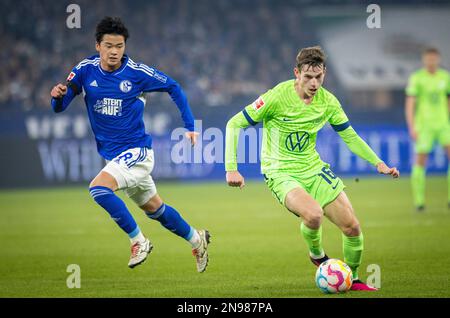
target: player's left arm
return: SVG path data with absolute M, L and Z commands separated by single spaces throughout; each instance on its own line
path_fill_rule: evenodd
M 177 106 L 180 112 L 185 125 L 184 127 L 188 130 L 185 135 L 190 141 L 192 146 L 194 146 L 197 140 L 199 133 L 194 131 L 194 117 L 188 102 L 186 95 L 180 85 L 174 80 L 165 74 L 157 70 L 152 68 L 152 72 L 153 76 L 145 76 L 143 91 L 146 92 L 158 91 L 161 92 L 167 92 L 171 98 Z
M 74 67 L 68 77 L 67 76 L 66 84 L 59 83 L 53 87 L 50 93 L 51 97 L 51 105 L 54 112 L 58 113 L 63 111 L 69 106 L 72 101 L 81 91 L 82 85 L 81 75 L 81 70 L 77 69 L 77 67 Z
M 385 164 L 370 147 L 356 132 L 350 125 L 345 129 L 337 132 L 346 144 L 351 151 L 358 156 L 375 166 L 380 174 L 391 175 L 395 178 L 398 178 L 400 174 L 396 167 L 390 167 Z
M 337 105 L 334 106 L 335 110 L 332 116 L 330 117 L 329 122 L 332 127 L 340 136 L 352 152 L 361 158 L 367 161 L 377 168 L 377 171 L 381 174 L 390 175 L 395 178 L 398 178 L 400 174 L 396 167 L 390 167 L 385 164 L 370 147 L 356 132 L 350 124 L 349 120 L 336 98 Z

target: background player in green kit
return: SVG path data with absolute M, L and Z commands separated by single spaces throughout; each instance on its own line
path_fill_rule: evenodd
M 376 167 L 379 173 L 391 175 L 396 178 L 400 175 L 397 169 L 388 167 L 357 134 L 350 125 L 347 117 L 335 96 L 322 87 L 326 71 L 325 55 L 321 48 L 316 46 L 302 49 L 297 56 L 297 63 L 294 69 L 295 79 L 283 82 L 259 97 L 256 101 L 234 116 L 227 122 L 225 167 L 227 183 L 231 186 L 243 188 L 244 179 L 237 169 L 237 146 L 240 129 L 263 121 L 263 144 L 261 152 L 261 170 L 272 193 L 289 211 L 302 218 L 301 233 L 308 246 L 311 260 L 317 267 L 328 258 L 322 247 L 322 226 L 323 214 L 342 230 L 344 260 L 353 270 L 353 290 L 377 290 L 358 279 L 358 268 L 361 264 L 363 247 L 363 235 L 349 200 L 344 191 L 345 186 L 340 178 L 333 174 L 328 164 L 324 163 L 315 149 L 317 133 L 328 121 L 348 146 L 350 150 Z
M 422 55 L 423 68 L 415 72 L 410 76 L 408 85 L 406 89 L 406 105 L 405 110 L 407 123 L 410 136 L 415 143 L 415 149 L 416 157 L 411 176 L 414 205 L 418 211 L 423 211 L 425 207 L 425 172 L 428 155 L 433 149 L 434 143 L 437 141 L 446 148 L 447 155 L 450 159 L 450 135 L 449 114 L 450 74 L 446 71 L 439 68 L 440 60 L 440 54 L 438 50 L 434 48 L 427 48 Z M 448 171 L 448 204 L 450 209 L 450 168 Z

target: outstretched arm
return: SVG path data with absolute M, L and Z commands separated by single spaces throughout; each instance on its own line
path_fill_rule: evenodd
M 239 112 L 234 116 L 227 122 L 226 131 L 225 158 L 226 180 L 229 186 L 243 188 L 245 185 L 245 181 L 241 174 L 238 172 L 237 163 L 237 152 L 239 135 L 242 128 L 246 128 L 250 125 L 243 112 Z
M 253 126 L 260 122 L 265 118 L 270 118 L 273 116 L 274 108 L 276 105 L 276 94 L 273 90 L 269 90 L 258 98 L 258 99 L 251 104 L 247 106 L 240 112 L 235 115 L 227 122 L 226 131 L 225 161 L 226 179 L 229 186 L 243 188 L 245 185 L 244 179 L 237 169 L 237 152 L 240 130 L 251 125 Z
M 151 92 L 156 91 L 163 92 L 167 92 L 178 108 L 180 112 L 183 121 L 185 125 L 183 126 L 189 131 L 184 134 L 190 141 L 192 146 L 194 146 L 197 140 L 199 134 L 194 131 L 194 118 L 185 93 L 181 87 L 176 81 L 165 74 L 164 73 L 153 68 L 150 68 L 144 64 L 139 64 L 138 68 L 142 71 L 143 84 L 142 88 L 144 92 Z
M 189 130 L 185 134 L 186 138 L 190 140 L 192 146 L 195 146 L 199 133 L 194 131 L 194 117 L 192 113 L 191 109 L 188 103 L 187 98 L 184 92 L 180 86 L 177 82 L 173 81 L 172 85 L 169 86 L 167 91 L 177 106 L 181 114 L 181 116 L 185 124 L 185 128 Z
M 382 174 L 391 175 L 395 178 L 399 178 L 399 173 L 397 169 L 388 167 L 375 153 L 367 144 L 364 140 L 363 141 L 351 126 L 349 121 L 338 100 L 333 95 L 330 101 L 330 106 L 334 107 L 334 111 L 329 121 L 332 127 L 340 136 L 352 152 L 361 158 L 367 161 L 377 168 L 377 171 Z
M 363 159 L 375 166 L 380 174 L 391 175 L 395 178 L 399 178 L 399 172 L 396 167 L 391 168 L 386 165 L 367 144 L 356 132 L 351 126 L 341 131 L 338 131 L 338 133 L 343 140 L 351 151 L 358 156 Z
M 194 118 L 186 96 L 184 92 L 178 83 L 173 80 L 169 78 L 168 83 L 166 90 L 171 97 L 174 102 L 177 106 L 179 110 L 184 123 L 185 123 L 185 128 L 190 131 L 194 131 Z

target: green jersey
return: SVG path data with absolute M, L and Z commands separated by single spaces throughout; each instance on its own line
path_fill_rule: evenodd
M 374 165 L 381 161 L 359 137 L 350 126 L 349 121 L 337 98 L 323 87 L 319 89 L 310 104 L 304 103 L 298 95 L 295 89 L 295 79 L 281 83 L 261 96 L 257 100 L 231 119 L 227 126 L 226 151 L 225 165 L 227 171 L 237 170 L 236 159 L 237 139 L 235 130 L 263 121 L 263 137 L 261 153 L 261 173 L 282 172 L 293 173 L 297 175 L 301 175 L 306 178 L 315 174 L 325 166 L 316 149 L 316 143 L 317 133 L 326 123 L 330 123 L 335 130 L 346 134 L 341 136 L 348 145 L 352 144 L 351 150 L 370 162 Z
M 448 98 L 448 94 L 450 94 L 450 75 L 447 71 L 440 69 L 433 74 L 429 73 L 426 69 L 420 69 L 412 74 L 409 79 L 408 85 L 406 89 L 406 95 L 416 97 L 416 102 L 415 125 L 417 130 L 423 130 L 424 128 L 431 127 L 437 128 L 447 126 L 449 121 Z

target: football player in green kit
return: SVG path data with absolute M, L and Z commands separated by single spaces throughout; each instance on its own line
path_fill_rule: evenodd
M 326 123 L 330 123 L 349 147 L 352 152 L 371 163 L 380 173 L 399 177 L 398 169 L 388 167 L 357 134 L 351 125 L 339 102 L 334 95 L 322 87 L 326 71 L 325 53 L 317 46 L 302 49 L 298 54 L 294 71 L 295 79 L 282 82 L 259 97 L 256 101 L 234 116 L 227 122 L 225 166 L 227 185 L 243 188 L 244 179 L 237 169 L 237 146 L 240 129 L 263 121 L 263 144 L 261 152 L 261 170 L 268 186 L 278 201 L 294 214 L 302 218 L 301 233 L 308 246 L 311 260 L 317 267 L 328 258 L 322 247 L 322 222 L 324 214 L 342 230 L 344 261 L 351 267 L 353 274 L 352 290 L 361 290 L 372 291 L 377 289 L 362 282 L 358 276 L 358 268 L 362 262 L 363 242 L 363 234 L 350 202 L 344 191 L 345 187 L 341 179 L 330 170 L 330 166 L 322 161 L 316 150 L 316 141 L 317 133 Z
M 415 143 L 415 162 L 412 170 L 411 179 L 414 205 L 417 211 L 424 211 L 425 207 L 425 182 L 426 166 L 428 155 L 432 150 L 436 141 L 446 148 L 447 156 L 450 157 L 450 135 L 449 114 L 450 74 L 446 71 L 439 68 L 440 58 L 440 54 L 438 50 L 434 48 L 427 48 L 422 55 L 423 68 L 416 71 L 410 76 L 408 85 L 406 89 L 406 105 L 405 109 L 406 119 L 410 136 Z M 448 171 L 448 195 L 447 199 L 450 208 L 450 168 Z

